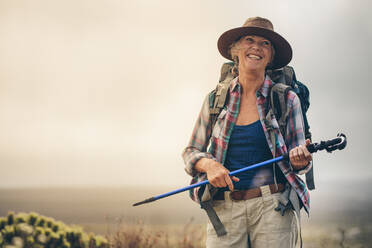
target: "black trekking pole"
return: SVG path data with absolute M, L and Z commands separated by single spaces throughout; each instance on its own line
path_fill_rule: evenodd
M 331 152 L 337 150 L 341 150 L 345 148 L 347 143 L 346 136 L 342 133 L 337 135 L 337 138 L 326 141 L 322 141 L 319 143 L 312 143 L 307 146 L 307 148 L 310 153 L 314 153 L 318 151 L 325 150 L 328 152 Z M 209 184 L 209 180 L 204 180 L 204 181 L 190 185 L 186 187 L 175 190 L 167 193 L 152 197 L 140 202 L 133 204 L 133 206 L 137 206 L 143 204 L 155 201 L 178 193 L 204 185 Z M 284 160 L 289 161 L 289 153 L 284 154 L 284 155 L 262 162 L 233 171 L 228 174 L 231 176 L 233 176 L 245 171 L 247 171 L 258 167 L 277 162 Z

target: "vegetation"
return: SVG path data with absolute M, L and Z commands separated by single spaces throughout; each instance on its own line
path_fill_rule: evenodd
M 83 232 L 82 228 L 78 226 L 69 226 L 60 221 L 57 221 L 52 218 L 42 216 L 36 213 L 17 213 L 9 212 L 7 216 L 0 218 L 0 247 L 9 248 L 108 248 L 109 246 L 108 241 L 103 237 Z
M 0 217 L 0 247 L 3 248 L 174 248 L 200 248 L 205 247 L 205 242 L 206 234 L 205 225 L 193 224 L 191 219 L 187 225 L 164 225 L 160 226 L 150 225 L 146 225 L 142 223 L 131 224 L 125 223 L 120 220 L 114 228 L 108 226 L 106 237 L 99 236 L 85 233 L 80 226 L 69 226 L 60 221 L 33 213 L 20 213 L 16 214 L 11 212 L 5 217 Z M 304 243 L 304 248 L 324 247 L 331 248 L 364 248 L 369 247 L 372 242 L 371 236 L 372 230 L 371 224 L 364 225 L 350 226 L 321 229 L 308 226 L 303 233 Z
M 80 226 L 69 226 L 60 221 L 57 221 L 52 218 L 43 216 L 36 213 L 19 213 L 9 212 L 6 217 L 0 217 L 0 247 L 3 248 L 174 248 L 195 248 L 204 247 L 205 239 L 205 235 L 204 226 L 195 225 L 190 222 L 184 226 L 168 226 L 168 228 L 156 228 L 147 226 L 142 223 L 138 223 L 134 225 L 126 225 L 120 222 L 115 231 L 108 231 L 107 238 L 97 235 L 85 233 Z
M 180 194 L 163 201 L 159 201 L 151 205 L 135 208 L 131 207 L 134 202 L 160 192 L 166 192 L 166 188 L 147 189 L 107 188 L 66 188 L 44 189 L 0 189 L 0 216 L 7 216 L 0 219 L 0 248 L 13 248 L 17 247 L 30 248 L 63 247 L 64 243 L 59 241 L 59 247 L 50 240 L 57 240 L 54 234 L 59 235 L 56 226 L 65 226 L 61 229 L 77 230 L 77 232 L 96 233 L 104 236 L 106 243 L 102 244 L 96 241 L 89 243 L 90 237 L 97 237 L 91 234 L 83 234 L 85 242 L 74 244 L 66 236 L 65 240 L 70 243 L 70 248 L 78 247 L 141 248 L 205 248 L 206 228 L 206 215 L 199 207 L 190 201 L 187 194 Z M 372 198 L 367 193 L 368 187 L 363 184 L 362 188 L 353 188 L 354 192 L 364 192 L 357 200 L 348 196 L 347 192 L 342 192 L 342 201 L 332 198 L 333 194 L 328 194 L 326 198 L 321 198 L 320 202 L 332 202 L 320 208 L 315 203 L 310 218 L 303 216 L 302 221 L 303 248 L 363 248 L 372 247 Z M 47 223 L 52 219 L 36 214 L 23 214 L 18 212 L 32 212 L 33 210 L 44 215 L 53 217 L 57 220 L 62 220 L 66 223 L 75 223 L 82 227 L 67 226 L 59 221 L 53 221 L 53 225 Z M 24 240 L 24 236 L 32 231 L 28 239 Z M 8 210 L 12 210 L 18 214 L 8 214 Z M 49 232 L 50 236 L 48 246 L 46 237 Z M 79 236 L 72 230 L 70 236 Z M 31 241 L 35 242 L 32 246 L 28 245 Z M 22 234 L 12 235 L 15 231 Z M 28 225 L 19 225 L 23 223 Z
M 108 237 L 112 248 L 198 248 L 205 247 L 205 242 L 206 234 L 204 225 L 198 225 L 192 224 L 192 220 L 184 226 L 173 226 L 171 225 L 167 227 L 164 226 L 160 227 L 144 225 L 143 223 L 138 223 L 135 225 L 126 225 L 120 224 L 118 230 L 109 234 Z

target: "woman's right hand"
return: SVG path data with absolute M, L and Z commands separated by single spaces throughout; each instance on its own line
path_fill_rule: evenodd
M 240 179 L 234 176 L 229 177 L 229 170 L 228 170 L 220 163 L 215 161 L 215 160 L 207 158 L 201 158 L 196 164 L 194 168 L 200 172 L 203 172 L 207 174 L 207 177 L 211 185 L 215 187 L 224 187 L 228 186 L 231 192 L 234 190 L 234 186 L 232 181 L 238 182 Z

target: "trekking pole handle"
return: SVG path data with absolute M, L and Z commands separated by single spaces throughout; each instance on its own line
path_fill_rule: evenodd
M 330 153 L 333 151 L 338 150 L 342 150 L 346 147 L 347 143 L 347 139 L 345 134 L 341 133 L 339 133 L 336 138 L 330 140 L 324 141 L 319 142 L 321 143 L 312 143 L 307 146 L 307 148 L 310 153 L 314 153 L 318 151 L 325 150 Z M 289 161 L 289 153 L 285 153 L 283 156 L 283 160 Z
M 347 143 L 346 135 L 342 133 L 337 134 L 337 138 L 326 141 L 322 141 L 319 143 L 313 143 L 308 145 L 307 148 L 308 149 L 310 153 L 314 153 L 318 151 L 325 150 L 330 153 L 333 151 L 338 150 L 342 150 L 346 147 Z

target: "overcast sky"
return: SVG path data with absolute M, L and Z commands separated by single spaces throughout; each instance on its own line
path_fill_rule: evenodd
M 225 61 L 217 50 L 216 41 L 224 31 L 242 25 L 249 16 L 260 16 L 268 18 L 273 22 L 275 30 L 285 37 L 293 47 L 294 55 L 291 64 L 295 69 L 298 79 L 308 85 L 311 93 L 311 104 L 308 116 L 314 141 L 332 138 L 339 132 L 347 134 L 349 143 L 346 150 L 329 154 L 322 152 L 314 156 L 316 181 L 327 182 L 338 179 L 349 180 L 372 179 L 372 169 L 368 157 L 371 140 L 371 66 L 372 22 L 370 16 L 371 3 L 367 0 L 298 1 L 200 0 L 179 1 L 117 0 L 0 0 L 0 187 L 103 185 L 107 186 L 130 185 L 158 185 L 181 186 L 189 183 L 189 177 L 184 173 L 181 153 L 188 141 L 204 97 L 217 83 L 221 64 Z

